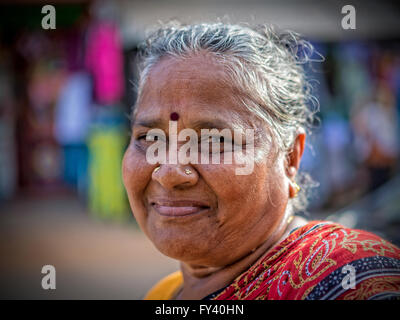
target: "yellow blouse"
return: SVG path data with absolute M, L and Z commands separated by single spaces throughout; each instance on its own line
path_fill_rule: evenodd
M 174 298 L 178 291 L 181 287 L 183 283 L 183 277 L 181 271 L 177 271 L 163 278 L 150 289 L 144 298 L 144 300 L 170 300 Z

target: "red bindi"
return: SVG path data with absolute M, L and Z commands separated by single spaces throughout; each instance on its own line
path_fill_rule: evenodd
M 179 114 L 175 112 L 172 112 L 170 115 L 170 119 L 173 121 L 177 121 L 179 118 Z

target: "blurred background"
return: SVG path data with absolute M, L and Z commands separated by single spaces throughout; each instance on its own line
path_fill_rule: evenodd
M 134 87 L 136 79 L 136 48 L 150 26 L 175 18 L 187 23 L 229 18 L 231 22 L 272 23 L 280 28 L 294 30 L 307 38 L 324 57 L 324 61 L 308 66 L 306 70 L 320 104 L 320 122 L 316 123 L 301 165 L 318 183 L 311 198 L 308 219 L 332 219 L 350 227 L 370 230 L 400 246 L 400 186 L 399 163 L 400 134 L 399 121 L 400 97 L 400 5 L 386 1 L 285 1 L 265 0 L 229 1 L 127 1 L 52 0 L 51 4 L 56 8 L 56 29 L 42 30 L 42 7 L 48 2 L 39 0 L 2 0 L 0 6 L 0 299 L 26 298 L 31 299 L 140 299 L 151 286 L 163 276 L 177 269 L 178 263 L 161 255 L 143 235 L 131 214 L 121 178 L 121 160 L 129 139 L 129 114 L 135 98 Z M 41 267 L 48 264 L 56 267 L 57 290 L 41 289 Z M 341 7 L 350 3 L 356 8 L 356 30 L 343 30 Z

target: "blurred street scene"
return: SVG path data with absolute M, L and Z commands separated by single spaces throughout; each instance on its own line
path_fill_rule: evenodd
M 121 178 L 121 160 L 129 141 L 130 127 L 129 115 L 135 98 L 137 44 L 145 37 L 146 29 L 173 18 L 189 23 L 229 17 L 231 22 L 272 23 L 283 29 L 291 29 L 305 36 L 322 56 L 315 54 L 316 62 L 306 67 L 307 75 L 312 80 L 313 94 L 319 102 L 320 114 L 302 162 L 302 169 L 310 173 L 316 184 L 310 199 L 308 219 L 332 219 L 350 227 L 367 229 L 400 246 L 400 5 L 390 2 L 352 1 L 357 11 L 357 29 L 345 31 L 341 26 L 343 0 L 322 4 L 317 1 L 167 1 L 118 1 L 60 0 L 51 2 L 56 9 L 56 29 L 42 30 L 42 8 L 47 2 L 39 0 L 12 0 L 0 3 L 0 298 L 78 299 L 105 298 L 140 299 L 157 280 L 178 268 L 178 263 L 161 255 L 139 229 L 131 213 Z M 55 265 L 57 272 L 57 289 L 48 291 L 41 289 L 41 267 L 47 264 Z

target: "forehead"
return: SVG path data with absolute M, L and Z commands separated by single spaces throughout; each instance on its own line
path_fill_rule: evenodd
M 158 109 L 157 112 L 171 112 L 176 111 L 181 113 L 194 112 L 204 109 L 210 108 L 214 110 L 217 106 L 221 112 L 223 108 L 236 109 L 241 109 L 237 101 L 237 90 L 228 79 L 225 67 L 220 63 L 210 54 L 199 54 L 192 57 L 183 58 L 166 57 L 152 67 L 142 88 L 137 106 L 137 116 L 142 112 L 148 113 L 152 109 Z
M 241 127 L 248 127 L 255 122 L 255 118 L 243 105 L 240 99 L 240 90 L 229 79 L 225 66 L 213 55 L 204 53 L 189 57 L 183 58 L 165 57 L 151 69 L 143 86 L 136 108 L 135 122 L 142 119 L 159 118 L 168 120 L 171 113 L 178 112 L 181 118 L 189 127 L 191 122 L 204 118 L 228 121 Z

